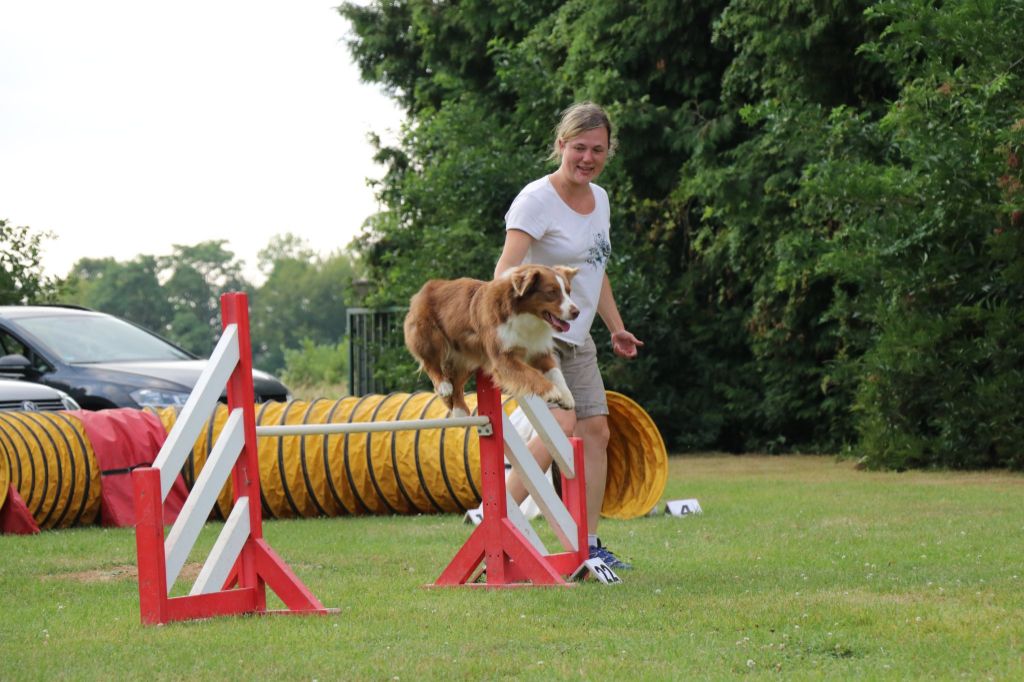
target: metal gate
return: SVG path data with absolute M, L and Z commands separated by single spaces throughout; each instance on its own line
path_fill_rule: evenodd
M 375 376 L 375 371 L 380 361 L 389 350 L 403 347 L 404 339 L 402 327 L 406 308 L 397 306 L 384 308 L 348 308 L 347 313 L 347 327 L 349 335 L 349 393 L 354 396 L 388 393 L 392 387 L 387 386 L 383 380 Z

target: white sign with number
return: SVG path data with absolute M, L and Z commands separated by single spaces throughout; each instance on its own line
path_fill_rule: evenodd
M 697 499 L 684 499 L 682 500 L 674 500 L 666 502 L 665 513 L 672 516 L 680 517 L 692 514 L 698 514 L 703 512 Z
M 589 574 L 603 584 L 617 584 L 622 583 L 621 579 L 601 558 L 592 558 L 586 560 L 571 576 L 571 580 L 581 580 Z

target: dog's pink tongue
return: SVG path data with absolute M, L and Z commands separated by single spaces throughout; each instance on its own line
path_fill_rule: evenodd
M 568 331 L 569 327 L 569 323 L 545 311 L 544 316 L 551 326 L 561 333 Z

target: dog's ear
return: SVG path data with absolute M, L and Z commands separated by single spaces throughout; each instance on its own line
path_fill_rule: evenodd
M 530 289 L 539 272 L 534 268 L 518 268 L 511 273 L 511 281 L 515 297 L 521 297 Z
M 554 266 L 554 268 L 558 274 L 565 278 L 566 282 L 571 282 L 571 281 L 579 271 L 579 269 L 567 266 Z

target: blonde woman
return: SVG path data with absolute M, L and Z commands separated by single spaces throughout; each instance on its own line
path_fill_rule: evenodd
M 508 269 L 524 263 L 571 266 L 580 269 L 572 283 L 572 297 L 582 313 L 566 333 L 556 334 L 555 354 L 576 404 L 574 412 L 551 407 L 554 416 L 566 433 L 583 439 L 586 473 L 588 532 L 591 558 L 600 558 L 614 570 L 632 568 L 600 543 L 597 532 L 607 479 L 608 409 L 603 381 L 598 367 L 596 347 L 589 331 L 596 316 L 600 316 L 610 333 L 613 350 L 620 357 L 633 358 L 644 344 L 626 329 L 615 302 L 605 268 L 611 252 L 609 197 L 603 188 L 594 184 L 614 150 L 615 140 L 610 119 L 599 105 L 582 101 L 563 111 L 556 133 L 551 158 L 560 162 L 557 170 L 528 184 L 516 197 L 506 215 L 506 239 L 493 275 L 497 278 Z M 528 445 L 543 469 L 549 466 L 552 460 L 541 440 L 535 436 Z M 518 503 L 528 495 L 522 483 L 514 473 L 508 479 L 508 491 Z

